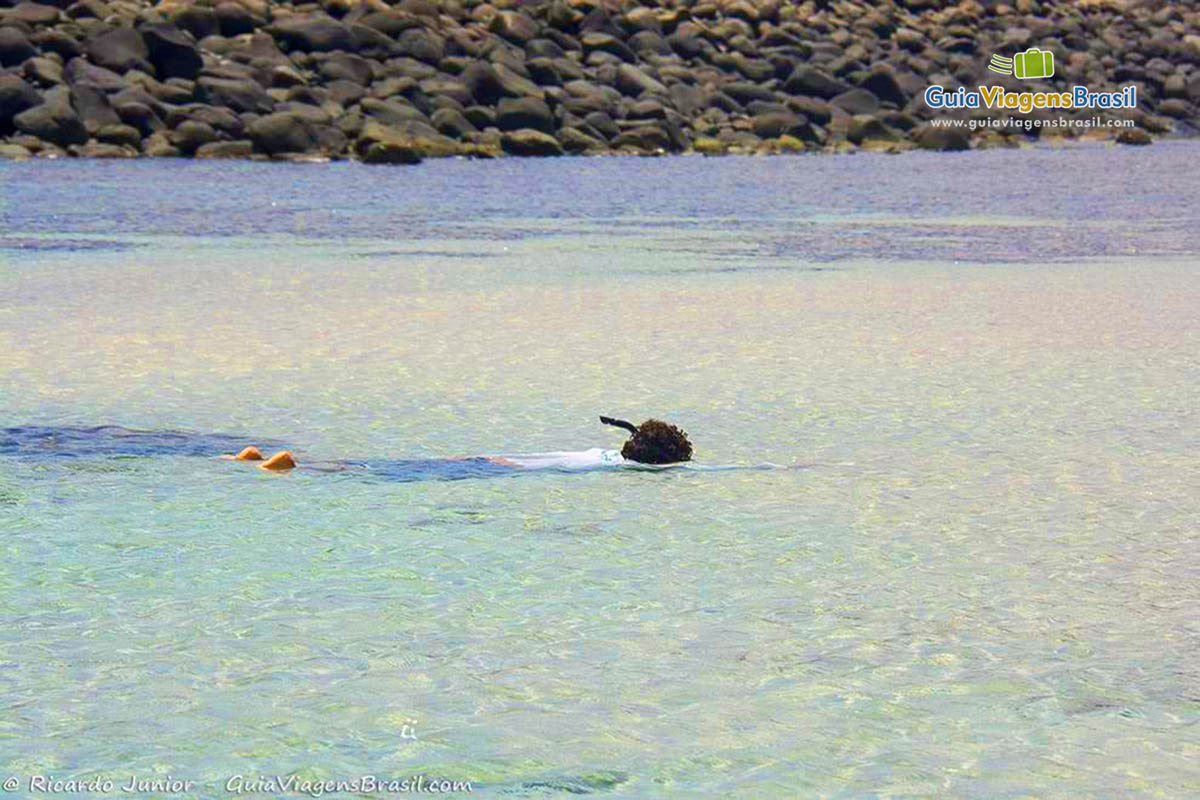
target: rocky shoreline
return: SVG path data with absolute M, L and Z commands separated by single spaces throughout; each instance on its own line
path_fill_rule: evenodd
M 0 157 L 176 157 L 302 160 L 354 158 L 373 163 L 415 163 L 427 157 L 547 156 L 568 154 L 787 153 L 1012 146 L 1033 136 L 1102 137 L 1137 145 L 1157 136 L 1194 135 L 1200 123 L 1200 8 L 1161 0 L 962 0 L 819 1 L 661 0 L 657 3 L 604 0 L 332 0 L 298 3 L 257 0 L 40 0 L 0 0 Z M 1064 91 L 1075 84 L 1109 92 L 1136 85 L 1139 107 L 1131 110 L 1045 110 L 1012 117 L 1132 119 L 1134 128 L 955 128 L 930 125 L 933 119 L 998 120 L 1002 112 L 975 109 L 937 110 L 925 106 L 924 90 L 933 83 L 947 89 L 997 84 L 1011 91 Z M 1050 80 L 1020 80 L 987 70 L 991 54 L 1011 55 L 1032 46 L 1054 52 L 1056 72 Z

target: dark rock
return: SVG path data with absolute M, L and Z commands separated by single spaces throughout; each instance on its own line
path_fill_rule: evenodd
M 111 124 L 100 128 L 96 134 L 96 139 L 102 143 L 135 148 L 139 147 L 142 136 L 138 129 L 124 124 Z
M 559 136 L 564 150 L 569 153 L 578 154 L 597 152 L 602 152 L 605 148 L 605 143 L 600 140 L 590 136 L 575 128 L 563 128 Z
M 533 39 L 525 44 L 526 59 L 530 60 L 542 58 L 553 59 L 561 58 L 565 55 L 565 51 L 560 45 L 553 41 L 548 39 Z
M 644 152 L 668 151 L 673 149 L 671 138 L 665 130 L 658 126 L 652 126 L 646 125 L 622 132 L 610 144 L 615 148 L 630 148 Z
M 31 43 L 44 53 L 56 53 L 63 59 L 64 63 L 83 54 L 83 48 L 75 38 L 65 32 L 54 29 L 43 29 L 34 33 L 30 38 Z
M 469 133 L 477 132 L 478 128 L 468 120 L 462 112 L 448 108 L 441 108 L 434 112 L 431 118 L 432 123 L 437 131 L 442 134 L 454 138 L 463 139 Z
M 800 115 L 783 112 L 775 112 L 753 117 L 753 125 L 754 133 L 761 138 L 778 138 L 785 135 L 793 136 L 800 139 L 812 139 L 812 128 L 807 119 Z
M 1178 119 L 1187 119 L 1193 117 L 1196 113 L 1194 107 L 1187 101 L 1180 98 L 1171 98 L 1162 101 L 1158 104 L 1157 111 L 1159 114 Z
M 411 143 L 395 141 L 372 142 L 361 155 L 363 163 L 372 164 L 411 165 L 420 163 L 423 159 L 418 149 Z
M 188 3 L 179 7 L 175 12 L 170 15 L 170 20 L 173 25 L 189 33 L 198 41 L 217 34 L 230 35 L 235 34 L 224 34 L 221 28 L 219 15 L 213 8 L 192 3 Z
M 81 158 L 131 158 L 137 155 L 136 150 L 118 145 L 99 142 L 90 142 L 80 145 L 76 145 L 69 148 L 71 155 Z
M 553 137 L 540 131 L 529 129 L 523 129 L 504 133 L 501 138 L 501 146 L 504 152 L 518 156 L 561 156 L 564 152 L 562 145 Z
M 244 159 L 249 158 L 253 155 L 254 147 L 252 142 L 245 140 L 237 140 L 233 141 L 216 141 L 201 145 L 194 153 L 194 157 L 198 159 Z
M 522 46 L 537 37 L 539 30 L 538 24 L 526 14 L 516 11 L 501 11 L 493 18 L 489 28 L 491 32 L 509 41 Z
M 52 102 L 48 101 L 17 114 L 12 119 L 17 130 L 64 148 L 74 144 L 81 145 L 88 141 L 88 133 L 83 123 L 67 101 L 59 99 Z
M 635 34 L 628 40 L 628 44 L 633 51 L 644 56 L 650 54 L 666 56 L 672 55 L 673 51 L 669 43 L 658 33 L 646 29 Z
M 267 29 L 276 39 L 292 50 L 307 52 L 328 52 L 336 50 L 353 51 L 355 42 L 353 35 L 348 26 L 327 16 L 313 15 L 288 17 L 273 23 Z
M 585 54 L 590 54 L 596 51 L 610 53 L 625 62 L 637 62 L 637 56 L 630 48 L 619 39 L 612 35 L 592 32 L 583 34 L 580 38 Z
M 552 58 L 534 58 L 526 62 L 526 67 L 533 81 L 542 86 L 562 86 L 562 78 Z
M 126 102 L 113 105 L 122 122 L 137 129 L 143 137 L 148 136 L 166 127 L 159 115 L 150 106 L 137 102 Z
M 196 96 L 202 102 L 210 105 L 227 107 L 239 113 L 270 113 L 276 101 L 256 82 L 249 79 L 240 80 L 208 77 L 199 78 L 196 84 Z
M 18 22 L 33 26 L 44 26 L 53 25 L 59 22 L 61 18 L 59 10 L 51 6 L 32 2 L 20 2 L 4 14 L 4 19 L 10 22 Z
M 1121 144 L 1142 146 L 1151 144 L 1153 141 L 1147 132 L 1139 128 L 1127 128 L 1122 130 L 1116 137 L 1116 141 Z
M 802 63 L 788 78 L 782 86 L 784 92 L 794 95 L 804 95 L 829 99 L 850 89 L 846 84 L 834 78 L 825 71 Z
M 421 27 L 407 30 L 399 36 L 397 43 L 397 52 L 427 64 L 436 65 L 445 55 L 445 40 L 440 36 Z
M 328 83 L 327 88 L 330 93 L 331 100 L 345 107 L 358 103 L 367 95 L 364 87 L 349 81 L 339 80 Z
M 494 106 L 502 97 L 519 97 L 522 93 L 512 91 L 511 87 L 506 86 L 499 73 L 490 63 L 482 62 L 477 62 L 466 69 L 461 76 L 461 80 L 471 93 L 476 103 L 486 106 Z
M 114 71 L 93 65 L 83 58 L 76 58 L 69 61 L 64 71 L 65 81 L 72 85 L 90 85 L 107 92 L 117 92 L 127 87 L 126 81 Z
M 665 120 L 667 117 L 667 111 L 661 101 L 650 98 L 636 102 L 628 108 L 626 115 L 626 119 L 635 120 Z
M 907 104 L 908 98 L 891 70 L 885 67 L 877 67 L 871 71 L 867 77 L 859 83 L 859 87 L 870 92 L 882 102 L 894 103 L 897 107 L 902 108 Z
M 964 151 L 970 149 L 970 142 L 968 133 L 965 129 L 945 127 L 937 127 L 927 124 L 919 127 L 912 134 L 913 140 L 919 148 L 926 150 L 943 151 Z
M 370 62 L 360 56 L 342 52 L 331 54 L 320 62 L 318 70 L 327 81 L 346 80 L 364 86 L 368 85 L 371 81 L 373 74 Z
M 163 24 L 151 24 L 140 29 L 141 35 L 149 52 L 149 60 L 154 66 L 160 79 L 176 77 L 193 81 L 200 73 L 203 63 L 200 53 L 195 43 L 187 33 L 171 25 Z
M 720 87 L 722 92 L 740 104 L 744 105 L 754 100 L 772 102 L 777 99 L 773 91 L 757 84 L 742 82 L 733 82 Z
M 397 52 L 396 44 L 391 38 L 376 30 L 360 24 L 352 23 L 349 26 L 356 43 L 356 50 L 358 54 L 368 58 L 381 59 L 389 58 Z
M 277 155 L 287 153 L 303 153 L 311 151 L 315 143 L 311 122 L 296 113 L 282 112 L 262 116 L 249 125 L 247 129 L 249 137 L 257 149 L 270 155 Z
M 476 105 L 465 108 L 463 112 L 464 117 L 473 125 L 480 130 L 495 126 L 495 114 L 493 110 L 483 106 Z
M 213 9 L 217 22 L 220 34 L 226 37 L 232 37 L 253 33 L 255 29 L 263 25 L 265 21 L 252 14 L 248 8 L 239 2 L 218 2 Z
M 705 59 L 714 51 L 713 45 L 699 34 L 686 30 L 682 27 L 667 37 L 667 41 L 675 53 L 688 60 Z
M 169 127 L 176 128 L 185 121 L 191 120 L 205 123 L 217 131 L 223 132 L 235 138 L 240 137 L 244 130 L 244 121 L 229 109 L 202 104 L 189 104 L 169 110 L 166 121 Z
M 0 75 L 0 135 L 7 135 L 13 131 L 13 118 L 17 115 L 42 103 L 44 98 L 34 87 L 15 75 Z
M 0 27 L 0 67 L 14 67 L 37 55 L 37 51 L 26 36 L 14 27 Z
M 20 145 L 11 143 L 0 143 L 0 159 L 24 160 L 32 156 L 32 152 L 28 149 Z
M 454 105 L 461 109 L 473 103 L 473 96 L 464 84 L 457 80 L 435 79 L 421 81 L 418 85 L 419 89 L 430 98 L 431 104 L 441 98 L 453 101 Z
M 216 133 L 212 127 L 205 123 L 189 119 L 181 123 L 168 137 L 169 141 L 185 155 L 191 155 L 196 149 L 202 145 L 216 140 Z
M 410 15 L 394 10 L 386 10 L 370 13 L 358 20 L 358 24 L 371 28 L 393 39 L 398 37 L 407 30 L 421 26 L 420 20 Z
M 861 114 L 872 114 L 879 110 L 880 106 L 879 99 L 872 93 L 864 89 L 852 89 L 836 96 L 829 101 L 831 105 L 841 109 L 852 115 Z
M 505 98 L 500 101 L 497 108 L 497 126 L 503 131 L 515 131 L 523 129 L 533 129 L 549 134 L 554 132 L 554 118 L 547 104 L 543 101 L 536 98 Z
M 867 140 L 897 141 L 900 137 L 876 117 L 870 114 L 858 114 L 853 116 L 847 129 L 846 138 L 855 144 L 861 144 Z
M 660 82 L 651 77 L 638 67 L 631 64 L 622 64 L 618 67 L 615 85 L 620 92 L 636 98 L 646 92 L 666 96 L 667 88 Z
M 103 127 L 122 123 L 120 117 L 110 104 L 107 95 L 95 87 L 84 85 L 77 85 L 71 88 L 71 103 L 77 114 L 90 134 L 94 134 Z
M 610 115 L 603 111 L 594 111 L 585 116 L 584 121 L 588 126 L 602 136 L 607 140 L 611 140 L 620 135 L 620 129 Z
M 21 67 L 19 74 L 35 85 L 45 89 L 64 83 L 64 71 L 61 65 L 55 60 L 45 57 L 37 57 L 27 60 Z
M 153 75 L 155 71 L 148 58 L 149 52 L 143 37 L 133 28 L 115 28 L 87 42 L 86 49 L 88 59 L 94 64 L 121 73 L 134 69 Z

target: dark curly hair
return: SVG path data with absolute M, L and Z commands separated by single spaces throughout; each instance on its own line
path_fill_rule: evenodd
M 665 464 L 690 461 L 692 456 L 692 446 L 686 433 L 678 427 L 656 419 L 651 419 L 642 423 L 631 438 L 622 446 L 621 455 L 625 459 L 648 464 Z

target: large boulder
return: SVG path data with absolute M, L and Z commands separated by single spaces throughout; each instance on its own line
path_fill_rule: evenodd
M 879 99 L 873 94 L 865 89 L 851 89 L 832 98 L 830 104 L 845 111 L 849 114 L 854 115 L 874 114 L 880 107 Z
M 355 39 L 352 32 L 348 26 L 327 16 L 321 15 L 306 16 L 296 15 L 275 22 L 266 29 L 277 41 L 291 49 L 307 52 L 328 52 L 336 50 L 351 51 L 355 49 Z
M 71 88 L 71 104 L 90 135 L 95 135 L 97 131 L 106 126 L 120 124 L 121 120 L 118 114 L 112 107 L 106 94 L 95 87 L 84 85 L 77 85 Z
M 230 0 L 219 2 L 213 8 L 220 34 L 227 37 L 233 37 L 245 34 L 251 34 L 257 28 L 264 24 L 264 20 L 254 14 L 251 10 L 241 3 Z
M 301 115 L 288 112 L 280 112 L 260 117 L 250 124 L 247 130 L 250 138 L 258 149 L 270 155 L 276 155 L 288 153 L 305 153 L 313 149 L 315 141 L 311 124 Z
M 23 23 L 30 26 L 47 26 L 57 24 L 62 18 L 60 10 L 50 5 L 33 2 L 18 2 L 12 8 L 5 12 L 4 17 L 8 22 Z
M 169 136 L 169 142 L 186 155 L 191 155 L 202 145 L 215 141 L 217 137 L 215 130 L 206 123 L 190 119 L 181 123 Z
M 538 36 L 539 27 L 536 21 L 528 15 L 518 11 L 501 11 L 493 18 L 489 28 L 491 32 L 515 44 L 523 46 Z
M 7 135 L 13 131 L 13 118 L 19 114 L 42 103 L 44 98 L 34 87 L 15 75 L 0 75 L 0 135 Z
M 795 69 L 782 86 L 783 91 L 793 95 L 803 95 L 827 99 L 832 98 L 848 90 L 849 86 L 820 69 L 806 64 L 802 64 Z
M 87 43 L 86 52 L 89 59 L 92 63 L 118 73 L 123 73 L 136 69 L 154 76 L 155 70 L 148 58 L 149 51 L 141 33 L 131 28 L 119 27 L 102 34 Z
M 403 32 L 397 39 L 396 50 L 401 54 L 431 65 L 437 65 L 445 55 L 445 41 L 441 36 L 423 28 L 413 28 Z
M 362 86 L 370 84 L 373 75 L 371 63 L 360 56 L 348 53 L 339 52 L 331 54 L 320 62 L 318 70 L 327 81 L 347 80 Z
M 66 82 L 71 85 L 89 85 L 107 92 L 118 92 L 127 87 L 125 79 L 114 71 L 92 64 L 83 58 L 75 58 L 68 62 L 63 74 Z
M 85 126 L 67 100 L 61 96 L 53 100 L 46 102 L 15 115 L 12 121 L 18 131 L 63 148 L 86 143 L 88 139 L 88 132 Z
M 196 93 L 197 99 L 210 105 L 226 107 L 240 113 L 269 113 L 273 108 L 275 101 L 257 82 L 249 78 L 241 79 L 218 78 L 205 76 L 196 81 Z
M 952 127 L 937 127 L 930 124 L 925 124 L 915 129 L 911 135 L 913 140 L 919 148 L 926 150 L 943 151 L 965 151 L 970 149 L 969 133 L 965 129 Z
M 13 27 L 1 27 L 0 32 L 0 67 L 15 67 L 38 54 L 36 49 L 21 31 Z
M 505 98 L 500 101 L 497 107 L 497 126 L 503 131 L 515 131 L 523 129 L 533 129 L 548 134 L 554 134 L 554 117 L 548 105 L 542 100 L 535 98 Z
M 615 84 L 617 89 L 628 96 L 637 97 L 645 93 L 667 95 L 667 87 L 649 75 L 636 65 L 623 63 L 618 67 Z
M 540 131 L 529 129 L 523 129 L 504 133 L 501 138 L 501 146 L 504 152 L 519 156 L 560 156 L 564 154 L 563 147 L 554 137 Z
M 199 50 L 191 36 L 173 25 L 161 24 L 153 24 L 142 27 L 140 31 L 149 53 L 149 59 L 154 66 L 160 79 L 179 78 L 194 80 L 200 73 L 203 63 Z

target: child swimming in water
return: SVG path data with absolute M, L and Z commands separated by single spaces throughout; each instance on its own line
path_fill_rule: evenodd
M 619 463 L 623 460 L 637 463 L 660 465 L 690 461 L 692 456 L 692 446 L 685 432 L 676 426 L 651 418 L 637 427 L 628 421 L 601 416 L 600 422 L 630 431 L 631 437 L 623 446 L 618 456 L 615 452 L 601 451 L 600 463 Z M 287 450 L 280 451 L 266 459 L 257 447 L 249 446 L 238 453 L 223 457 L 232 460 L 261 462 L 259 468 L 271 471 L 288 471 L 298 466 L 294 456 Z M 467 459 L 448 459 L 448 461 L 477 461 L 498 466 L 520 469 L 532 465 L 510 458 L 499 456 L 484 456 Z M 542 458 L 536 460 L 539 465 L 553 466 L 552 459 Z M 547 454 L 567 457 L 571 454 Z

